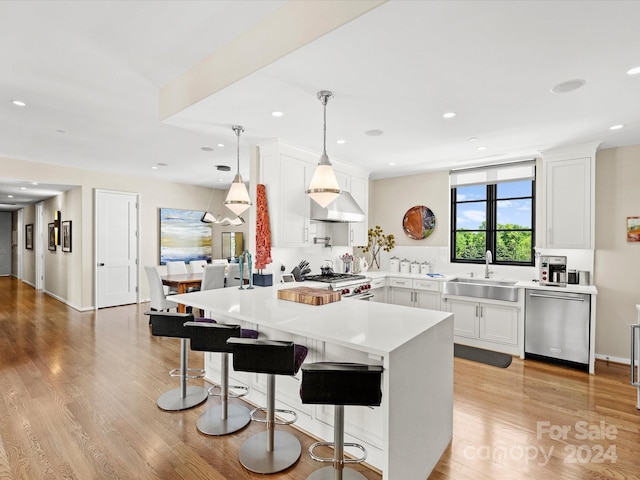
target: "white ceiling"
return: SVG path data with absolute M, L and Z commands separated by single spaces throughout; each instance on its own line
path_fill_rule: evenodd
M 535 156 L 546 149 L 600 140 L 602 148 L 640 143 L 640 75 L 626 75 L 628 69 L 640 66 L 640 1 L 427 1 L 391 0 L 160 123 L 159 118 L 159 89 L 263 19 L 273 15 L 285 1 L 29 1 L 0 1 L 0 156 L 210 186 L 224 186 L 231 181 L 235 168 L 235 137 L 230 125 L 241 124 L 246 128 L 241 140 L 241 173 L 248 179 L 248 146 L 273 138 L 317 152 L 322 151 L 322 106 L 315 96 L 320 89 L 332 90 L 335 96 L 327 105 L 327 150 L 330 158 L 360 165 L 377 178 Z M 549 92 L 555 84 L 574 79 L 585 79 L 586 85 L 575 91 L 559 95 Z M 220 176 L 216 164 L 231 165 L 232 171 Z M 451 111 L 458 113 L 454 119 L 443 119 L 442 114 Z M 273 109 L 285 112 L 281 119 L 270 116 Z M 366 136 L 365 131 L 382 130 L 381 136 Z M 13 106 L 14 98 L 28 103 L 26 107 Z M 0 202 L 8 201 L 0 181 Z M 621 130 L 608 130 L 614 124 L 625 124 Z M 168 165 L 152 170 L 160 162 Z

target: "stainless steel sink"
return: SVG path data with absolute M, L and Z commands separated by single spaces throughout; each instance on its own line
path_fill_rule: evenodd
M 518 288 L 515 286 L 517 281 L 487 279 L 467 278 L 457 278 L 450 281 L 444 282 L 443 294 L 508 301 L 513 302 L 518 302 Z

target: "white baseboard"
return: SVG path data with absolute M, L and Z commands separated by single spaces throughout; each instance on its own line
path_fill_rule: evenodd
M 71 303 L 68 300 L 58 296 L 46 290 L 43 290 L 43 293 L 76 310 L 82 312 L 91 311 L 95 309 L 91 306 L 92 307 L 84 307 L 84 308 Z
M 595 358 L 598 360 L 610 361 L 611 362 L 623 364 L 630 365 L 630 359 L 626 358 L 616 357 L 608 355 L 600 354 L 595 353 Z

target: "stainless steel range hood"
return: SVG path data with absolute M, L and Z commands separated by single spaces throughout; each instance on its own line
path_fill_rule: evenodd
M 332 222 L 364 222 L 365 218 L 364 212 L 353 198 L 349 192 L 343 191 L 339 197 L 326 207 L 322 207 L 311 199 L 310 219 L 315 221 Z

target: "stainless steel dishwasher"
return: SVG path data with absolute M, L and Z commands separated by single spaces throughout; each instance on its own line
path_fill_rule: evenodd
M 527 289 L 525 296 L 525 358 L 552 359 L 578 367 L 588 367 L 589 359 L 590 321 L 590 294 L 559 292 L 547 290 Z

